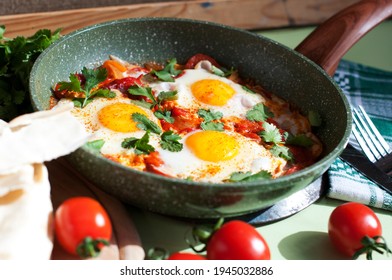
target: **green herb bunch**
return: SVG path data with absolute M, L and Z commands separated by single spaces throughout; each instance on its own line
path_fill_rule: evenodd
M 4 37 L 5 30 L 5 26 L 1 24 L 0 29 L 0 119 L 8 121 L 17 116 L 33 111 L 29 97 L 29 78 L 31 70 L 35 61 L 41 53 L 55 41 L 60 38 L 60 29 L 55 30 L 53 33 L 49 30 L 45 29 L 39 30 L 33 35 L 29 37 L 18 36 L 12 39 Z

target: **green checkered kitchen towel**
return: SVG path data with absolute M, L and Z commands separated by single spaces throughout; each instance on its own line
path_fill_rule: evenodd
M 343 60 L 340 64 L 335 74 L 334 78 L 345 94 L 350 102 L 351 106 L 355 107 L 362 105 L 376 126 L 389 144 L 392 145 L 392 72 L 385 71 Z M 327 194 L 328 197 L 345 201 L 356 201 L 367 205 L 392 211 L 392 196 L 380 188 L 345 162 L 338 158 L 332 165 L 328 171 L 330 179 L 330 187 Z M 350 143 L 355 147 L 360 149 L 354 137 L 350 136 Z

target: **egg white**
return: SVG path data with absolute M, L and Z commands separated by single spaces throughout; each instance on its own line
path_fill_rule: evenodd
M 245 118 L 246 112 L 259 102 L 264 102 L 264 98 L 259 94 L 254 94 L 244 90 L 242 86 L 229 79 L 214 74 L 204 69 L 200 68 L 201 69 L 186 69 L 180 77 L 176 78 L 174 82 L 170 83 L 166 82 L 154 83 L 150 85 L 156 94 L 162 91 L 169 90 L 177 90 L 177 99 L 176 101 L 179 106 L 187 108 L 199 108 L 208 109 L 221 112 L 224 117 L 236 116 L 241 118 Z M 193 95 L 191 89 L 192 84 L 198 81 L 206 79 L 210 79 L 222 81 L 233 88 L 235 92 L 234 96 L 223 106 L 216 106 L 203 103 L 196 99 Z
M 184 179 L 191 179 L 195 181 L 218 183 L 229 179 L 231 174 L 235 172 L 249 172 L 256 173 L 262 170 L 266 170 L 275 176 L 282 171 L 286 163 L 285 159 L 276 158 L 267 150 L 261 145 L 235 132 L 224 132 L 233 137 L 238 141 L 240 148 L 238 154 L 233 158 L 229 160 L 217 162 L 210 162 L 198 158 L 185 143 L 187 138 L 200 130 L 186 134 L 181 141 L 183 148 L 180 152 L 172 152 L 159 148 L 157 149 L 164 164 L 158 168 L 160 171 L 171 176 Z
M 133 104 L 131 100 L 123 95 L 122 93 L 116 90 L 112 90 L 117 94 L 114 98 L 104 98 L 99 97 L 94 99 L 93 101 L 83 108 L 73 107 L 72 113 L 85 127 L 87 132 L 91 134 L 91 141 L 102 139 L 105 142 L 101 149 L 101 153 L 104 155 L 134 154 L 134 150 L 130 149 L 122 148 L 121 144 L 125 138 L 134 137 L 140 139 L 146 133 L 144 130 L 140 130 L 132 132 L 116 132 L 102 125 L 98 117 L 98 112 L 103 108 L 111 104 L 120 103 Z M 151 110 L 140 107 L 147 115 L 149 119 L 158 124 L 160 123 Z M 156 146 L 159 141 L 158 136 L 151 133 L 149 143 Z M 59 102 L 72 102 L 71 100 L 63 99 Z

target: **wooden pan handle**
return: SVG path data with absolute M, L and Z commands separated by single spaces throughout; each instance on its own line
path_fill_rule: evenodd
M 336 14 L 316 28 L 308 37 L 294 49 L 301 53 L 322 67 L 329 75 L 333 75 L 339 62 L 346 52 L 361 38 L 368 32 L 384 20 L 392 15 L 392 0 L 363 0 L 350 6 Z

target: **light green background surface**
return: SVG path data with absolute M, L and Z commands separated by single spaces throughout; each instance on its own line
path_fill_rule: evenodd
M 325 198 L 324 198 L 300 212 L 284 220 L 267 225 L 258 227 L 258 231 L 262 234 L 268 243 L 271 251 L 272 259 L 277 260 L 333 260 L 348 259 L 335 251 L 328 240 L 328 218 L 335 207 L 344 202 Z M 162 247 L 172 252 L 179 250 L 190 250 L 185 240 L 185 236 L 189 236 L 193 224 L 182 220 L 168 217 L 137 209 L 129 209 L 142 240 L 145 250 L 155 247 Z M 392 71 L 392 20 L 383 23 L 374 29 L 358 42 L 346 55 L 345 59 L 386 70 Z M 314 28 L 306 28 L 260 31 L 260 34 L 293 48 L 299 44 Z M 392 245 L 392 212 L 374 209 L 382 224 L 385 239 Z M 385 259 L 392 260 L 392 256 L 380 255 L 376 253 L 373 259 Z

